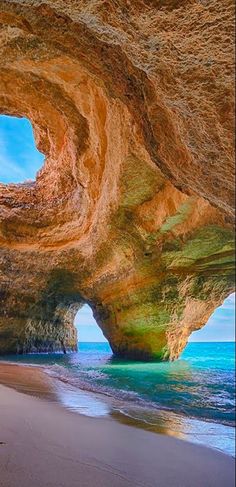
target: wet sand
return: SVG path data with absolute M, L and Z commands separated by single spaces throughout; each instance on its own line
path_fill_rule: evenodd
M 177 439 L 124 425 L 108 418 L 95 419 L 70 412 L 57 403 L 52 381 L 38 368 L 1 364 L 0 371 L 0 393 L 0 487 L 121 487 L 125 486 L 160 487 L 234 487 L 234 461 L 232 457 L 202 446 L 194 445 Z
M 5 385 L 18 391 L 33 396 L 47 399 L 56 401 L 56 397 L 54 389 L 53 382 L 44 372 L 42 368 L 38 367 L 17 365 L 5 362 L 0 363 L 0 384 Z

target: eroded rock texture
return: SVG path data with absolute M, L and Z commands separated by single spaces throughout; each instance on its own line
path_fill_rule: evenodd
M 27 116 L 32 122 L 38 147 L 47 158 L 35 181 L 17 185 L 0 185 L 0 353 L 76 348 L 76 334 L 73 324 L 74 315 L 84 302 L 89 303 L 99 324 L 116 354 L 137 358 L 175 359 L 180 354 L 191 332 L 203 326 L 213 311 L 233 289 L 233 112 L 233 2 L 226 0 L 131 0 L 0 0 L 0 112 L 8 115 Z

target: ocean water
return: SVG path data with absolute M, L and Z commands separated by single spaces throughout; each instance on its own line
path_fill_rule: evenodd
M 137 362 L 114 358 L 108 343 L 80 343 L 78 352 L 65 355 L 61 354 L 35 354 L 3 357 L 4 361 L 8 361 L 41 366 L 55 381 L 58 400 L 66 407 L 73 411 L 92 416 L 109 416 L 123 423 L 140 427 L 156 432 L 170 435 L 216 448 L 234 456 L 235 397 L 235 343 L 189 343 L 179 359 L 172 363 Z

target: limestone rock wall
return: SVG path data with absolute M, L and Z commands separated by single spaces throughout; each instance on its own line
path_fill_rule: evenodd
M 147 1 L 109 0 L 67 0 L 1 0 L 0 9 L 0 113 L 27 117 L 32 121 L 37 146 L 47 158 L 35 181 L 16 185 L 0 185 L 0 353 L 76 348 L 76 334 L 73 324 L 75 313 L 84 302 L 89 303 L 100 326 L 116 354 L 143 359 L 172 359 L 178 357 L 192 331 L 203 326 L 213 311 L 234 288 L 234 252 L 233 229 L 234 207 L 233 142 L 233 1 L 223 0 L 178 2 L 174 0 Z

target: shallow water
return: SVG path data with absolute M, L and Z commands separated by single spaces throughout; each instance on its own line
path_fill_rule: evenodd
M 234 398 L 235 375 L 234 371 L 235 343 L 189 343 L 180 359 L 172 363 L 140 362 L 126 361 L 114 358 L 108 343 L 80 343 L 78 353 L 64 355 L 60 354 L 37 354 L 3 357 L 7 361 L 43 366 L 48 374 L 57 380 L 57 398 L 63 405 L 71 410 L 92 416 L 105 416 L 110 415 L 121 422 L 211 446 L 232 455 L 234 454 L 234 423 L 235 419 Z

